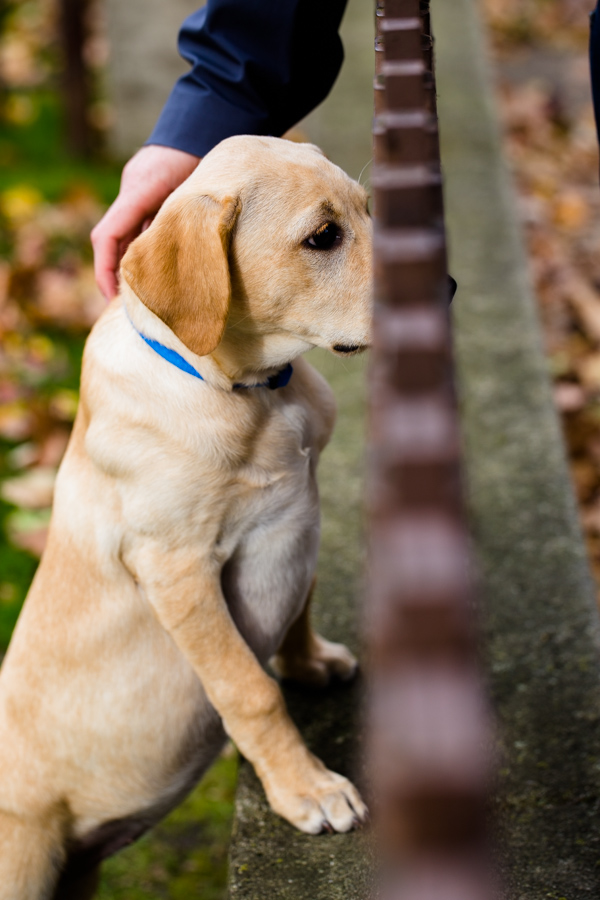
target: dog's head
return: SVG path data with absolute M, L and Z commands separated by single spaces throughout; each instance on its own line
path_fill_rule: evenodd
M 132 243 L 122 262 L 122 277 L 140 300 L 173 331 L 188 349 L 199 356 L 218 354 L 227 369 L 260 371 L 282 365 L 311 346 L 320 346 L 345 355 L 364 349 L 370 341 L 371 291 L 371 230 L 365 191 L 323 156 L 316 147 L 276 139 L 244 136 L 227 139 L 207 155 L 193 174 L 166 202 L 149 229 Z

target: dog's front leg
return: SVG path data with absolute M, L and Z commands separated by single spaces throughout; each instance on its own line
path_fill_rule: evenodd
M 310 618 L 310 609 L 312 597 L 316 583 L 316 576 L 312 583 L 300 616 L 290 627 L 277 653 L 269 663 L 279 677 L 300 683 L 315 686 L 324 686 L 334 679 L 341 681 L 350 681 L 357 672 L 358 662 L 345 645 L 328 641 L 312 629 Z
M 266 674 L 234 624 L 221 590 L 219 565 L 211 559 L 199 560 L 196 553 L 179 549 L 166 552 L 153 541 L 145 541 L 143 547 L 126 562 L 143 588 L 160 621 L 198 674 L 210 701 L 221 716 L 226 730 L 244 755 L 253 765 L 262 782 L 272 808 L 301 830 L 315 834 L 325 829 L 346 831 L 365 819 L 366 808 L 354 786 L 345 778 L 329 770 L 307 749 L 289 716 L 277 683 Z

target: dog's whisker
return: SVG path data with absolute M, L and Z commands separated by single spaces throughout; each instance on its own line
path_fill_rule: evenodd
M 250 313 L 249 313 L 244 316 L 234 323 L 230 324 L 232 328 L 238 327 L 238 326 L 249 318 L 250 318 L 252 314 Z
M 363 174 L 368 167 L 372 162 L 372 158 L 365 163 L 357 179 L 358 183 L 362 185 L 361 179 Z

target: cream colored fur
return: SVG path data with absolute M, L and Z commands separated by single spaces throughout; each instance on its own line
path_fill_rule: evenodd
M 310 347 L 364 348 L 370 338 L 370 228 L 364 191 L 313 147 L 267 138 L 240 137 L 219 144 L 165 204 L 151 227 L 132 244 L 123 262 L 123 289 L 93 328 L 84 353 L 80 406 L 68 450 L 58 475 L 49 540 L 0 673 L 0 900 L 38 900 L 55 896 L 58 874 L 86 845 L 105 841 L 104 832 L 148 828 L 183 798 L 218 753 L 228 733 L 255 768 L 274 810 L 304 831 L 347 830 L 365 817 L 365 806 L 350 781 L 330 771 L 308 751 L 286 711 L 278 684 L 263 669 L 272 655 L 279 673 L 317 683 L 354 674 L 355 661 L 345 647 L 327 642 L 311 631 L 307 616 L 319 541 L 319 512 L 315 468 L 334 425 L 334 401 L 326 382 L 298 355 Z M 203 375 L 204 383 L 164 361 L 135 332 L 132 321 L 141 332 L 178 351 Z M 275 390 L 254 386 L 293 360 L 294 370 L 289 386 Z M 308 240 L 327 223 L 336 223 L 340 236 L 331 249 L 315 249 Z

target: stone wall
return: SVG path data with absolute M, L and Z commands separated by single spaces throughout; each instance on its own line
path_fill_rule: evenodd
M 114 112 L 114 123 L 109 135 L 109 148 L 118 157 L 127 158 L 143 144 L 149 135 L 176 79 L 190 67 L 179 57 L 176 44 L 178 31 L 182 20 L 202 4 L 193 0 L 110 0 L 106 0 L 107 31 L 110 48 L 110 55 L 106 86 L 110 102 Z

